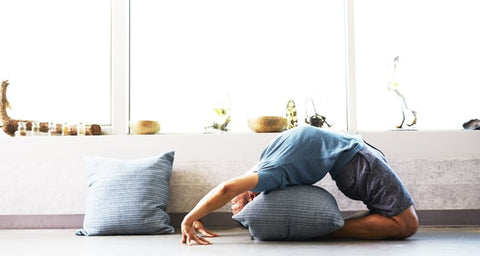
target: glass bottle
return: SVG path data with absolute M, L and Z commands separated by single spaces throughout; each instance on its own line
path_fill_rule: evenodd
M 77 126 L 77 136 L 85 136 L 86 134 L 86 128 L 84 124 L 83 123 L 79 123 Z
M 26 123 L 24 122 L 19 122 L 18 125 L 18 131 L 20 136 L 26 136 L 27 134 Z
M 40 123 L 36 121 L 34 122 L 32 122 L 32 134 L 33 136 L 37 136 L 40 135 Z
M 68 123 L 64 123 L 63 127 L 62 128 L 62 135 L 65 136 L 69 136 L 70 134 L 70 125 Z
M 56 124 L 52 122 L 53 123 L 49 123 L 49 128 L 48 135 L 51 136 L 55 136 L 56 134 Z

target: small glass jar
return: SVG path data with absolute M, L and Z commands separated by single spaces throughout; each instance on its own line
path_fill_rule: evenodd
M 18 131 L 20 136 L 25 136 L 27 135 L 27 131 L 26 124 L 25 122 L 19 122 L 18 125 Z
M 56 136 L 56 124 L 52 122 L 53 123 L 49 123 L 49 128 L 48 135 L 51 136 Z
M 77 126 L 77 136 L 85 136 L 86 134 L 86 127 L 83 123 L 79 123 Z
M 70 134 L 70 125 L 68 123 L 64 123 L 62 129 L 62 135 L 65 136 L 69 136 Z
M 37 136 L 40 135 L 40 123 L 36 121 L 34 122 L 32 122 L 32 134 L 33 136 Z

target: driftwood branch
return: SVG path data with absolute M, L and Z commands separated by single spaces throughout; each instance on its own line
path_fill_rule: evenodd
M 30 120 L 26 120 L 14 119 L 10 118 L 7 112 L 7 108 L 10 108 L 10 105 L 7 99 L 6 95 L 6 91 L 9 84 L 8 79 L 2 82 L 0 90 L 0 113 L 1 119 L 3 123 L 3 131 L 7 134 L 11 136 L 15 136 L 15 133 L 18 129 L 18 123 L 25 122 L 27 130 L 32 130 L 32 124 L 36 121 Z M 86 126 L 86 135 L 99 135 L 102 133 L 100 125 L 95 124 Z M 49 131 L 49 122 L 39 122 L 40 126 L 40 132 L 45 132 L 45 133 Z M 56 124 L 56 134 L 62 134 L 62 124 Z M 70 130 L 69 135 L 77 135 L 76 127 L 74 125 Z

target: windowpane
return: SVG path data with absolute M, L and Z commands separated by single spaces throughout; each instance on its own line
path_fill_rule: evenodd
M 358 128 L 364 130 L 390 129 L 401 123 L 400 102 L 394 92 L 387 89 L 389 83 L 398 83 L 397 89 L 405 96 L 408 107 L 417 112 L 418 118 L 417 129 L 462 129 L 462 124 L 473 118 L 479 118 L 478 96 L 480 61 L 480 35 L 478 31 L 480 2 L 475 0 L 406 0 L 402 1 L 390 0 L 364 0 L 355 2 L 356 58 L 358 105 Z M 399 56 L 395 74 L 393 73 L 395 56 Z
M 215 108 L 231 104 L 232 120 L 228 127 L 233 131 L 247 131 L 247 117 L 259 115 L 284 115 L 288 99 L 296 101 L 298 118 L 303 119 L 306 111 L 305 106 L 312 107 L 310 97 L 315 102 L 318 113 L 327 117 L 327 121 L 337 129 L 346 129 L 344 1 L 288 0 L 259 0 L 233 1 L 207 0 L 149 1 L 131 1 L 131 120 L 152 119 L 161 121 L 162 132 L 203 132 L 205 126 L 210 125 Z
M 41 0 L 0 1 L 0 31 L 2 38 L 0 42 L 0 80 L 10 80 L 7 96 L 12 109 L 8 111 L 10 117 L 16 119 L 23 119 L 60 122 L 78 122 L 104 124 L 110 124 L 110 0 Z

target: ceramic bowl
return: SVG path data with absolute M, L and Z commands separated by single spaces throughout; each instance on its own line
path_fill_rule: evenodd
M 137 121 L 134 121 L 130 123 L 130 128 L 132 133 L 135 134 L 155 134 L 159 132 L 160 130 L 160 124 L 158 121 L 148 120 L 141 120 Z
M 251 130 L 257 133 L 274 132 L 280 132 L 284 131 L 287 127 L 287 120 L 285 117 L 277 116 L 260 116 L 256 117 L 248 118 L 248 125 Z

